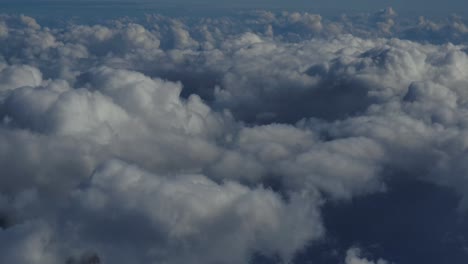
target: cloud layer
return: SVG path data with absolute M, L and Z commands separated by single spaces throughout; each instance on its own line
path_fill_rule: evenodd
M 230 18 L 179 19 L 151 14 L 143 24 L 123 19 L 95 25 L 70 24 L 63 27 L 43 27 L 31 17 L 2 15 L 0 26 L 0 188 L 0 258 L 9 263 L 249 263 L 256 254 L 288 263 L 300 250 L 327 237 L 321 210 L 325 203 L 346 201 L 387 190 L 389 182 L 407 178 L 448 187 L 462 197 L 461 212 L 466 208 L 468 182 L 466 161 L 468 113 L 468 56 L 464 45 L 444 42 L 462 43 L 468 32 L 461 18 L 453 17 L 443 24 L 421 18 L 416 26 L 401 27 L 394 10 L 386 9 L 375 14 L 329 20 L 315 14 L 257 11 Z M 372 261 L 361 257 L 359 249 L 351 248 L 342 258 L 346 264 L 388 264 L 385 260 Z

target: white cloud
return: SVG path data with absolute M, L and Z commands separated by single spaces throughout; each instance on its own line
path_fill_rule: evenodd
M 36 68 L 26 65 L 11 66 L 5 65 L 0 65 L 0 92 L 2 91 L 14 89 L 20 87 L 26 86 L 30 86 L 34 87 L 40 85 L 42 81 L 42 75 L 40 71 Z
M 81 205 L 80 220 L 77 227 L 84 240 L 88 236 L 99 241 L 90 241 L 100 245 L 102 240 L 112 239 L 113 232 L 124 232 L 114 238 L 117 247 L 120 238 L 125 239 L 126 233 L 143 231 L 149 240 L 137 250 L 135 258 L 145 257 L 149 260 L 173 263 L 201 262 L 206 263 L 237 263 L 244 262 L 253 250 L 266 253 L 278 252 L 286 259 L 291 258 L 294 252 L 302 247 L 308 241 L 323 235 L 317 208 L 306 194 L 295 194 L 289 202 L 285 202 L 274 192 L 262 188 L 250 189 L 233 182 L 226 182 L 220 185 L 200 175 L 181 175 L 165 177 L 151 174 L 119 161 L 111 161 L 98 168 L 86 187 L 74 193 L 74 199 Z M 105 246 L 103 258 L 114 263 L 120 263 L 113 251 L 118 250 Z M 102 230 L 102 238 L 93 236 L 91 232 L 98 229 L 102 221 L 108 222 L 106 230 Z M 129 228 L 128 224 L 134 222 L 143 225 L 131 230 L 123 231 Z
M 352 248 L 348 250 L 346 255 L 345 262 L 347 264 L 388 264 L 390 263 L 382 259 L 379 259 L 375 261 L 368 260 L 367 258 L 361 258 L 360 255 L 360 250 L 357 248 Z
M 150 15 L 147 24 L 117 21 L 104 25 L 71 25 L 64 28 L 47 28 L 28 17 L 2 16 L 0 24 L 0 119 L 0 169 L 4 177 L 0 177 L 0 214 L 10 221 L 0 240 L 7 247 L 0 254 L 11 263 L 61 263 L 68 258 L 71 263 L 98 257 L 107 263 L 151 262 L 174 263 L 246 263 L 252 254 L 278 255 L 285 261 L 291 260 L 295 253 L 325 234 L 320 214 L 320 205 L 329 199 L 344 200 L 385 190 L 386 180 L 399 174 L 448 186 L 462 194 L 466 193 L 467 106 L 468 62 L 465 45 L 427 44 L 395 38 L 415 29 L 402 29 L 394 10 L 386 9 L 376 14 L 333 21 L 308 13 L 281 13 L 257 12 L 243 20 L 232 18 L 207 18 L 194 21 Z M 384 260 L 373 261 L 360 257 L 357 249 L 350 249 L 345 264 L 387 264 Z M 465 31 L 462 19 L 453 17 L 452 29 L 460 34 Z M 419 27 L 431 28 L 431 34 L 444 27 L 421 20 Z

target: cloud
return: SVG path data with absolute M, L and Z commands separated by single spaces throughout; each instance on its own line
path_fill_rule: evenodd
M 36 68 L 26 65 L 17 65 L 11 66 L 5 65 L 1 65 L 0 68 L 1 69 L 0 74 L 0 83 L 1 81 L 0 91 L 9 90 L 25 86 L 37 86 L 41 84 L 42 80 L 42 75 L 40 71 Z
M 152 260 L 173 263 L 184 263 L 191 261 L 209 263 L 235 263 L 244 262 L 252 251 L 258 251 L 267 254 L 277 251 L 285 259 L 289 258 L 308 241 L 322 235 L 319 215 L 316 205 L 310 204 L 310 198 L 305 194 L 297 194 L 288 202 L 283 201 L 279 196 L 270 190 L 260 188 L 250 189 L 233 182 L 226 182 L 220 185 L 201 175 L 182 175 L 162 176 L 154 175 L 119 161 L 110 161 L 99 167 L 85 187 L 75 192 L 73 198 L 79 205 L 81 218 L 76 227 L 83 237 L 89 237 L 93 243 L 104 245 L 102 258 L 114 263 L 120 263 L 114 248 L 109 247 L 109 243 L 126 244 L 129 238 L 139 238 L 141 245 L 137 247 L 124 246 L 123 250 L 136 250 L 135 258 L 144 262 Z M 127 228 L 129 223 L 138 223 L 138 227 L 133 225 L 132 231 Z M 104 230 L 100 229 L 103 222 L 109 223 Z M 307 228 L 312 223 L 313 228 Z
M 417 34 L 404 35 L 412 31 L 437 33 L 442 25 L 422 19 L 417 27 L 404 27 L 395 11 L 390 8 L 374 14 L 348 16 L 332 21 L 319 15 L 300 13 L 249 12 L 238 17 L 219 17 L 195 19 L 148 16 L 145 23 L 124 19 L 96 25 L 70 25 L 54 28 L 43 27 L 31 17 L 2 15 L 0 25 L 0 169 L 4 177 L 0 177 L 0 225 L 3 234 L 0 239 L 0 257 L 14 263 L 84 263 L 97 260 L 112 263 L 188 263 L 247 263 L 257 254 L 292 262 L 296 253 L 327 236 L 321 214 L 322 204 L 348 201 L 377 192 L 385 192 L 392 181 L 406 177 L 448 187 L 463 196 L 466 192 L 466 149 L 468 62 L 465 46 L 417 40 Z M 371 261 L 361 257 L 358 249 L 350 249 L 344 258 L 347 264 L 387 264 L 384 260 Z M 459 33 L 446 37 L 456 42 L 465 38 L 462 18 L 451 18 L 451 30 Z
M 352 248 L 348 250 L 346 255 L 345 262 L 347 264 L 386 264 L 390 263 L 382 259 L 378 259 L 377 261 L 371 261 L 365 258 L 361 258 L 360 255 L 360 250 L 356 248 Z
M 14 228 L 0 231 L 1 236 L 0 241 L 1 248 L 0 253 L 3 262 L 5 261 L 22 264 L 31 263 L 61 263 L 53 248 L 55 247 L 51 230 L 48 228 L 46 223 L 40 222 L 31 222 Z

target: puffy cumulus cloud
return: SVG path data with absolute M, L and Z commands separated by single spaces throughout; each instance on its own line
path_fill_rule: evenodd
M 127 263 L 133 261 L 148 263 L 158 262 L 171 263 L 185 263 L 189 261 L 208 263 L 247 263 L 253 251 L 265 254 L 278 254 L 285 260 L 291 259 L 296 251 L 300 249 L 309 241 L 321 237 L 323 233 L 317 200 L 306 193 L 296 193 L 287 202 L 272 191 L 261 187 L 252 189 L 233 182 L 218 184 L 201 175 L 190 174 L 182 175 L 155 175 L 123 162 L 115 160 L 104 163 L 98 167 L 87 182 L 74 190 L 67 198 L 68 202 L 45 221 L 27 221 L 2 231 L 0 242 L 2 259 L 17 263 L 75 263 L 95 263 L 90 261 L 99 261 L 115 263 Z M 19 198 L 14 204 L 22 204 Z
M 227 178 L 240 180 L 249 183 L 256 183 L 263 179 L 278 180 L 279 175 L 275 175 L 278 169 L 278 163 L 290 157 L 294 157 L 312 147 L 316 141 L 316 137 L 311 131 L 299 129 L 289 125 L 269 125 L 260 127 L 248 128 L 243 128 L 235 137 L 231 139 L 230 146 L 223 151 L 216 162 L 209 168 L 210 174 L 214 177 Z
M 388 264 L 390 263 L 382 259 L 378 259 L 377 261 L 372 261 L 365 258 L 361 258 L 360 255 L 360 250 L 357 248 L 352 248 L 347 251 L 345 261 L 346 264 Z
M 392 7 L 388 7 L 388 8 L 383 9 L 378 12 L 374 14 L 374 18 L 372 19 L 375 24 L 376 22 L 378 33 L 384 35 L 392 35 L 395 28 L 396 23 L 395 20 L 396 19 L 398 15 L 394 9 Z
M 327 144 L 320 144 L 303 153 L 300 154 L 289 160 L 287 159 L 281 161 L 279 169 L 283 175 L 288 175 L 285 181 L 296 188 L 303 188 L 303 186 L 313 186 L 318 188 L 333 196 L 349 198 L 357 194 L 382 190 L 384 188 L 378 176 L 381 169 L 381 160 L 385 154 L 378 144 L 367 139 L 359 138 L 347 138 L 349 139 L 337 140 Z
M 325 142 L 321 141 L 313 131 L 286 125 L 268 125 L 258 127 L 242 129 L 234 140 L 233 144 L 227 151 L 223 152 L 220 159 L 210 170 L 214 177 L 225 177 L 237 179 L 248 183 L 261 181 L 278 190 L 319 190 L 334 198 L 348 198 L 371 191 L 378 191 L 384 188 L 379 178 L 380 167 L 384 156 L 384 152 L 377 142 L 363 138 L 350 138 Z
M 77 145 L 77 141 L 70 138 L 64 139 L 44 136 L 21 130 L 13 130 L 2 128 L 1 145 L 0 153 L 2 170 L 8 177 L 2 177 L 2 193 L 13 199 L 19 192 L 30 189 L 37 189 L 41 197 L 46 196 L 47 198 L 44 205 L 44 209 L 48 206 L 46 201 L 50 199 L 54 201 L 59 202 L 56 198 L 62 195 L 85 179 L 94 168 L 95 159 L 93 157 L 95 151 L 100 152 L 90 143 L 84 144 L 84 141 Z M 64 156 L 66 152 L 68 155 Z
M 447 45 L 443 46 L 424 45 L 397 39 L 379 39 L 367 40 L 347 35 L 330 40 L 316 39 L 298 44 L 287 44 L 268 41 L 258 42 L 245 47 L 232 55 L 233 65 L 224 76 L 214 94 L 218 107 L 228 107 L 238 118 L 252 122 L 269 122 L 273 121 L 294 122 L 306 117 L 315 117 L 330 120 L 340 119 L 364 112 L 371 104 L 397 96 L 403 96 L 411 82 L 431 80 L 453 87 L 458 86 L 465 81 L 464 67 L 466 55 L 460 46 Z M 265 99 L 258 103 L 259 96 Z M 332 103 L 335 107 L 329 107 Z
M 49 51 L 54 48 L 58 48 L 60 44 L 56 39 L 55 32 L 48 28 L 47 27 L 43 28 L 33 18 L 25 16 L 16 17 L 14 16 L 2 16 L 3 26 L 3 38 L 1 38 L 1 49 L 2 55 L 12 62 L 20 63 L 22 58 L 29 62 L 31 59 L 39 57 L 45 57 L 44 52 Z
M 21 22 L 23 24 L 29 28 L 36 29 L 40 29 L 41 27 L 34 18 L 28 16 L 20 15 L 19 19 Z
M 3 20 L 0 24 L 0 38 L 4 38 L 8 36 L 8 28 L 4 21 Z
M 92 89 L 96 89 L 96 91 L 112 98 L 116 104 L 120 106 L 129 113 L 139 117 L 146 121 L 149 125 L 163 129 L 176 129 L 192 135 L 204 135 L 206 136 L 218 134 L 223 128 L 221 123 L 223 120 L 215 115 L 208 106 L 204 104 L 198 95 L 192 95 L 186 102 L 180 99 L 180 95 L 182 88 L 180 83 L 175 83 L 164 81 L 160 79 L 152 79 L 136 72 L 131 72 L 120 70 L 114 70 L 107 68 L 100 68 L 82 77 Z
M 278 33 L 288 39 L 293 40 L 301 39 L 301 36 L 305 35 L 312 36 L 321 34 L 324 27 L 321 16 L 317 14 L 302 13 L 296 12 L 288 13 L 290 12 L 283 12 L 278 18 L 277 20 L 272 23 L 272 28 L 273 32 Z
M 398 49 L 385 49 L 375 53 L 375 49 L 364 55 L 379 54 L 379 59 L 374 58 L 371 63 L 361 68 L 366 73 L 361 75 L 359 71 L 354 74 L 371 84 L 373 88 L 367 92 L 378 100 L 369 107 L 364 114 L 338 121 L 323 131 L 327 136 L 338 137 L 361 136 L 375 140 L 385 149 L 385 166 L 392 170 L 403 172 L 423 178 L 431 180 L 446 182 L 450 179 L 454 180 L 450 185 L 455 186 L 464 186 L 464 177 L 458 177 L 457 181 L 451 177 L 452 173 L 447 165 L 442 165 L 447 171 L 441 171 L 439 165 L 449 160 L 458 160 L 458 156 L 462 148 L 454 148 L 453 142 L 457 142 L 463 138 L 466 122 L 465 98 L 466 76 L 461 70 L 466 67 L 466 55 L 460 46 L 447 45 L 443 46 L 419 46 L 413 43 L 401 42 Z M 403 156 L 413 156 L 409 162 Z M 379 71 L 386 72 L 386 76 L 380 75 Z M 362 63 L 360 57 L 357 62 Z M 367 60 L 367 56 L 362 59 Z M 457 167 L 452 164 L 452 168 Z
M 220 88 L 215 90 L 216 103 L 229 108 L 241 119 L 253 122 L 269 122 L 273 121 L 294 122 L 306 117 L 318 117 L 328 119 L 335 119 L 356 111 L 364 110 L 370 100 L 366 96 L 365 91 L 358 88 L 352 91 L 346 87 L 353 86 L 353 79 L 344 77 L 336 80 L 335 76 L 326 76 L 327 69 L 313 62 L 334 61 L 337 52 L 344 47 L 339 44 L 350 41 L 363 46 L 371 43 L 346 36 L 337 40 L 337 45 L 326 45 L 327 41 L 320 39 L 298 44 L 280 44 L 269 42 L 264 42 L 245 47 L 232 56 L 235 63 L 222 80 Z M 328 104 L 336 104 L 338 109 L 329 109 Z M 254 99 L 259 97 L 266 99 L 259 102 Z M 359 52 L 352 47 L 348 52 Z M 291 104 L 297 106 L 292 108 Z
M 59 257 L 58 249 L 53 237 L 53 231 L 48 227 L 47 223 L 41 222 L 29 222 L 7 230 L 0 230 L 0 244 L 1 246 L 0 253 L 2 261 L 21 264 L 32 263 L 34 264 L 47 263 L 55 264 L 62 263 Z
M 419 17 L 417 22 L 408 27 L 404 28 L 401 33 L 401 36 L 405 38 L 417 41 L 438 43 L 440 44 L 448 41 L 461 44 L 467 41 L 466 39 L 468 31 L 467 24 L 466 26 L 467 21 L 456 15 L 452 15 L 451 17 L 441 20 L 432 20 L 423 16 Z
M 180 84 L 149 78 L 139 73 L 105 68 L 99 68 L 88 71 L 83 78 L 83 88 L 71 88 L 66 81 L 46 81 L 40 86 L 34 87 L 26 86 L 5 92 L 0 109 L 3 122 L 2 128 L 1 147 L 3 170 L 13 177 L 2 178 L 4 190 L 44 185 L 45 189 L 63 182 L 73 185 L 89 175 L 97 164 L 110 157 L 117 157 L 136 162 L 144 167 L 165 171 L 169 168 L 184 170 L 200 170 L 201 165 L 215 159 L 218 152 L 216 139 L 221 138 L 231 122 L 228 114 L 213 113 L 196 94 L 185 100 L 178 97 L 181 89 Z M 20 163 L 10 161 L 23 156 Z M 22 177 L 27 181 L 22 184 Z
M 4 65 L 0 65 L 0 93 L 7 90 L 11 90 L 19 87 L 28 86 L 39 86 L 42 82 L 42 74 L 37 68 L 26 65 L 17 65 L 11 66 L 2 64 Z
M 378 13 L 329 21 L 321 16 L 305 13 L 253 12 L 239 16 L 195 19 L 148 16 L 145 22 L 119 20 L 100 25 L 68 25 L 62 28 L 46 28 L 27 16 L 2 16 L 0 26 L 0 169 L 0 200 L 1 256 L 8 261 L 18 263 L 132 263 L 248 263 L 252 255 L 277 256 L 284 261 L 292 260 L 295 253 L 325 235 L 320 208 L 324 202 L 349 201 L 356 197 L 386 190 L 388 182 L 405 177 L 448 186 L 463 196 L 468 185 L 466 176 L 468 59 L 464 45 L 422 43 L 396 38 L 406 32 L 392 8 Z M 375 263 L 360 257 L 357 250 L 351 249 L 346 256 L 346 264 Z M 456 30 L 464 30 L 462 18 L 457 19 Z
M 192 39 L 186 25 L 181 22 L 176 20 L 172 20 L 170 26 L 171 38 L 167 38 L 170 40 L 169 47 L 171 47 L 177 49 L 184 49 L 197 48 L 198 46 L 198 42 L 193 39 Z M 207 37 L 208 39 L 211 38 L 208 34 Z
M 33 219 L 39 218 L 48 223 L 59 217 L 59 227 L 52 227 L 44 234 L 17 234 L 18 244 L 12 245 L 20 251 L 25 247 L 31 247 L 31 257 L 12 252 L 7 259 L 21 263 L 31 261 L 50 262 L 70 256 L 70 261 L 87 257 L 78 257 L 66 247 L 88 249 L 83 245 L 93 245 L 90 249 L 99 252 L 98 257 L 117 263 L 122 260 L 112 239 L 115 230 L 101 237 L 93 234 L 102 227 L 105 216 L 117 208 L 123 211 L 121 216 L 117 216 L 115 228 L 122 229 L 132 223 L 148 223 L 142 229 L 154 230 L 152 237 L 160 242 L 147 241 L 137 247 L 133 245 L 123 246 L 122 252 L 126 252 L 126 258 L 179 264 L 198 257 L 202 263 L 237 263 L 247 261 L 252 253 L 279 254 L 285 259 L 289 259 L 311 239 L 316 239 L 323 234 L 318 209 L 320 198 L 312 192 L 309 196 L 307 190 L 291 193 L 287 203 L 281 196 L 261 187 L 252 190 L 234 182 L 219 185 L 203 176 L 182 175 L 165 178 L 148 173 L 123 163 L 111 162 L 101 168 L 97 165 L 116 156 L 155 172 L 173 173 L 199 170 L 216 160 L 221 148 L 217 141 L 224 141 L 232 122 L 229 114 L 214 113 L 196 94 L 185 100 L 180 98 L 181 84 L 151 78 L 136 72 L 99 67 L 84 73 L 77 81 L 78 86 L 73 88 L 64 80 L 46 80 L 35 86 L 22 86 L 4 91 L 2 100 L 1 159 L 3 173 L 10 175 L 1 179 L 6 205 L 1 207 L 12 233 Z M 71 224 L 82 233 L 90 233 L 89 241 L 66 236 L 70 231 L 64 223 Z M 48 240 L 60 241 L 59 253 L 49 252 Z M 85 181 L 92 174 L 90 180 L 69 199 L 67 194 Z M 68 215 L 80 214 L 81 223 L 69 223 Z M 99 203 L 98 196 L 116 203 L 96 208 Z M 122 234 L 122 240 L 137 238 L 130 234 Z M 127 185 L 128 181 L 136 181 L 136 185 Z
M 119 259 L 119 244 L 123 252 L 134 251 L 132 256 L 124 257 L 144 262 L 184 263 L 189 262 L 218 263 L 242 263 L 248 260 L 251 252 L 256 251 L 266 254 L 277 252 L 287 260 L 310 239 L 319 237 L 322 233 L 317 205 L 311 203 L 306 193 L 294 195 L 287 203 L 271 190 L 260 188 L 250 189 L 234 182 L 216 183 L 201 175 L 181 175 L 165 177 L 151 174 L 119 161 L 110 161 L 97 169 L 85 187 L 76 191 L 73 195 L 73 200 L 80 205 L 76 213 L 81 219 L 74 228 L 86 242 L 94 244 L 102 259 L 114 263 L 126 263 Z M 107 223 L 105 229 L 101 229 L 101 223 Z M 130 243 L 128 238 L 140 238 Z
M 63 36 L 64 41 L 80 44 L 86 46 L 93 54 L 97 55 L 118 54 L 134 52 L 158 52 L 160 43 L 160 41 L 156 35 L 142 26 L 134 23 L 124 24 L 117 23 L 117 24 L 110 27 L 99 25 L 90 26 L 76 25 L 72 26 Z

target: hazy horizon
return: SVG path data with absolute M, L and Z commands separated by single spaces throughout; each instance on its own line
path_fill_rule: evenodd
M 8 4 L 9 6 L 0 6 L 0 11 L 6 9 L 20 12 L 23 10 L 31 11 L 31 6 L 25 6 L 26 4 L 39 6 L 44 5 L 53 6 L 74 5 L 78 6 L 109 5 L 125 5 L 129 7 L 149 7 L 154 9 L 161 8 L 178 8 L 182 9 L 189 8 L 204 9 L 202 8 L 217 9 L 224 9 L 235 8 L 239 9 L 250 8 L 254 8 L 270 10 L 295 10 L 299 11 L 304 10 L 336 15 L 342 13 L 347 13 L 370 12 L 390 7 L 405 15 L 444 16 L 452 14 L 466 14 L 468 7 L 467 1 L 455 0 L 445 1 L 442 7 L 437 0 L 431 1 L 413 0 L 409 1 L 397 0 L 377 1 L 361 0 L 357 1 L 331 0 L 307 1 L 297 1 L 263 0 L 220 1 L 210 0 L 200 0 L 196 1 L 192 0 L 156 0 L 152 1 L 144 0 L 139 1 L 117 0 L 85 0 L 81 1 L 67 0 L 0 0 L 0 3 Z

